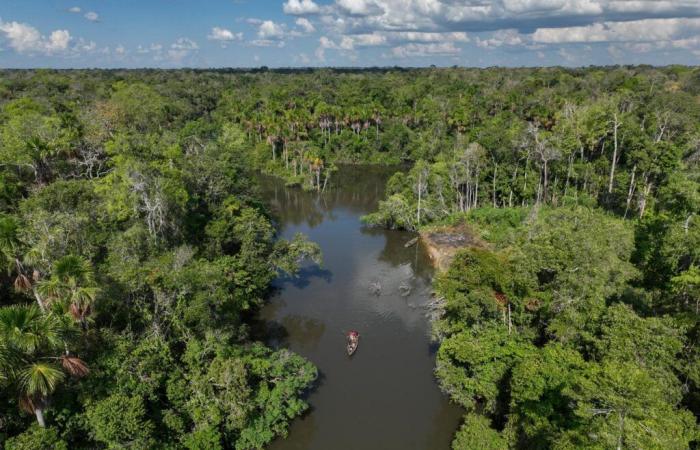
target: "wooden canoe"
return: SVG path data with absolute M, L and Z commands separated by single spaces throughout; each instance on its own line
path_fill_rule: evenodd
M 352 356 L 355 352 L 356 351 L 359 344 L 359 335 L 355 337 L 348 336 L 347 340 L 347 344 L 346 348 L 348 356 Z

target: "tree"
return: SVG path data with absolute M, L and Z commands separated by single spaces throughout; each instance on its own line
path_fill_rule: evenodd
M 8 364 L 5 365 L 4 374 L 19 395 L 22 408 L 34 414 L 40 427 L 45 427 L 44 411 L 48 404 L 49 397 L 64 380 L 67 374 L 79 377 L 86 375 L 88 370 L 84 362 L 66 351 L 67 339 L 70 333 L 70 326 L 52 314 L 42 314 L 40 310 L 34 306 L 13 305 L 0 308 L 0 338 L 6 350 Z
M 91 432 L 95 439 L 111 448 L 117 448 L 130 447 L 136 449 L 149 449 L 156 443 L 153 437 L 154 425 L 146 416 L 145 406 L 141 397 L 115 394 L 92 405 L 86 410 L 86 416 L 90 426 Z
M 50 277 L 40 282 L 38 288 L 49 307 L 57 305 L 61 312 L 67 312 L 84 327 L 93 307 L 98 290 L 95 283 L 93 271 L 89 261 L 74 255 L 69 255 L 60 259 L 53 264 Z
M 695 438 L 695 421 L 690 411 L 677 409 L 676 405 L 679 398 L 669 398 L 663 388 L 643 369 L 633 363 L 606 362 L 601 365 L 592 364 L 586 371 L 577 374 L 575 384 L 565 392 L 576 401 L 575 413 L 580 422 L 574 429 L 574 433 L 567 433 L 562 437 L 563 442 L 574 442 L 587 445 L 598 445 L 605 448 L 659 448 L 678 449 L 687 448 L 691 440 Z
M 452 445 L 453 450 L 465 450 L 477 448 L 487 450 L 504 450 L 508 448 L 506 441 L 497 431 L 490 427 L 489 421 L 486 417 L 475 414 L 468 414 L 456 435 Z
M 62 126 L 61 121 L 55 114 L 43 111 L 37 103 L 27 99 L 7 103 L 4 107 L 1 115 L 7 118 L 0 127 L 0 161 L 3 161 L 2 165 L 10 165 L 20 169 L 29 169 L 33 176 L 35 182 L 43 184 L 50 181 L 55 166 L 51 163 L 52 159 L 67 151 L 74 134 L 72 130 Z

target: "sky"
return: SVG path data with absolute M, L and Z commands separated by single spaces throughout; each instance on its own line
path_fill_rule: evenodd
M 0 0 L 0 68 L 48 67 L 53 68 L 223 67 L 392 66 L 578 66 L 624 64 L 676 64 L 697 65 L 700 61 L 700 0 L 198 0 Z

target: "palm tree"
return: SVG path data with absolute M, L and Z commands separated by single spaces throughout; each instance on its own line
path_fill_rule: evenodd
M 80 378 L 88 373 L 88 368 L 81 359 L 71 355 L 67 350 L 61 354 L 67 347 L 66 340 L 71 333 L 71 325 L 61 318 L 52 314 L 44 314 L 35 305 L 13 305 L 0 308 L 0 377 L 15 389 L 20 399 L 21 408 L 35 415 L 40 426 L 45 427 L 44 411 L 51 395 L 65 378 L 66 373 Z
M 32 262 L 29 254 L 25 254 L 24 259 L 21 255 L 22 243 L 19 238 L 19 223 L 11 216 L 0 216 L 0 267 L 5 269 L 9 275 L 15 274 L 14 287 L 18 292 L 32 292 L 41 311 L 46 311 L 46 306 L 44 301 L 36 288 L 35 282 L 40 279 L 41 275 L 39 271 L 34 269 L 30 277 L 29 273 L 30 271 L 28 265 L 31 266 Z
M 48 306 L 59 305 L 84 327 L 87 319 L 91 312 L 98 290 L 95 283 L 93 271 L 89 261 L 79 256 L 67 255 L 55 262 L 52 268 L 51 276 L 39 284 L 39 291 L 45 298 Z

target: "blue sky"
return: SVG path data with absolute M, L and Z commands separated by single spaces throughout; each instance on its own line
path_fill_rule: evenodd
M 700 60 L 700 0 L 256 0 L 0 0 L 0 68 L 49 67 L 214 67 L 367 66 L 455 66 L 530 66 L 553 65 L 576 66 L 618 64 L 698 64 Z

